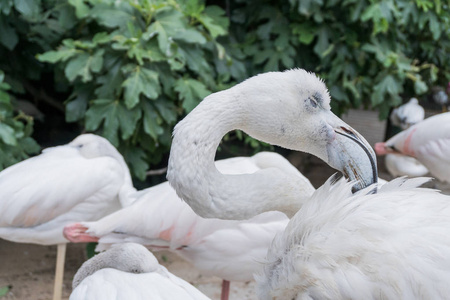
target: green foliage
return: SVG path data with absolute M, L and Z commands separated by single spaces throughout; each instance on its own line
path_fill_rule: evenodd
M 231 34 L 240 44 L 244 59 L 250 62 L 251 73 L 299 67 L 319 73 L 326 81 L 333 99 L 333 109 L 339 113 L 350 107 L 371 107 L 379 110 L 381 118 L 386 118 L 390 107 L 400 104 L 403 99 L 413 95 L 417 96 L 425 94 L 433 84 L 444 85 L 450 80 L 450 39 L 450 17 L 448 4 L 439 1 L 423 0 L 410 1 L 406 0 L 388 1 L 335 0 L 331 1 L 315 0 L 265 1 L 237 1 L 231 16 Z
M 4 167 L 37 151 L 37 145 L 31 137 L 33 118 L 17 110 L 14 98 L 28 99 L 48 116 L 61 115 L 76 128 L 74 134 L 87 130 L 103 135 L 119 148 L 137 178 L 143 179 L 148 168 L 167 158 L 173 126 L 207 95 L 230 86 L 260 72 L 299 67 L 315 72 L 325 79 L 331 93 L 333 110 L 340 113 L 349 108 L 361 106 L 378 109 L 382 118 L 386 117 L 389 109 L 412 95 L 425 95 L 433 85 L 445 85 L 450 79 L 449 3 L 427 0 L 329 0 L 292 0 L 286 1 L 264 0 L 233 0 L 227 2 L 227 7 L 220 7 L 201 0 L 122 0 L 0 0 L 0 69 L 4 71 L 0 83 L 0 152 L 0 167 Z M 243 144 L 257 152 L 268 147 L 238 131 L 228 135 L 222 148 L 233 153 Z
M 8 92 L 11 88 L 10 85 L 4 82 L 4 72 L 0 70 L 0 167 L 5 168 L 26 158 L 29 154 L 36 153 L 40 148 L 38 144 L 30 137 L 33 129 L 33 119 L 20 111 L 14 111 L 13 105 L 11 103 L 11 97 Z

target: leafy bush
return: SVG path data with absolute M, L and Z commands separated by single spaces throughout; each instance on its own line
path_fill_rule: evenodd
M 381 118 L 385 118 L 390 108 L 411 95 L 424 95 L 432 85 L 444 85 L 450 78 L 449 4 L 428 0 L 369 1 L 351 0 L 301 0 L 277 1 L 235 0 L 226 2 L 228 7 L 221 7 L 196 0 L 151 1 L 147 0 L 7 0 L 0 2 L 0 67 L 5 73 L 5 82 L 0 87 L 0 96 L 29 99 L 40 109 L 46 108 L 46 115 L 64 115 L 65 121 L 77 125 L 75 135 L 83 131 L 93 131 L 107 137 L 124 155 L 136 177 L 143 179 L 150 164 L 155 165 L 167 157 L 173 126 L 205 96 L 212 92 L 226 88 L 256 73 L 298 67 L 317 72 L 325 78 L 333 99 L 333 108 L 338 114 L 351 107 L 363 106 L 379 109 Z M 3 167 L 24 158 L 38 149 L 30 137 L 33 126 L 33 119 L 5 100 L 2 105 L 2 122 L 11 128 L 0 134 L 1 151 L 5 154 L 0 160 Z M 256 151 L 266 147 L 238 131 L 225 138 L 234 147 L 222 146 L 234 152 L 236 144 L 246 143 Z M 16 144 L 12 144 L 11 136 L 15 136 Z
M 260 1 L 237 1 L 231 16 L 231 33 L 238 42 L 252 73 L 296 67 L 301 67 L 318 73 L 325 79 L 334 100 L 333 109 L 340 114 L 347 108 L 365 106 L 380 110 L 380 118 L 386 118 L 390 107 L 400 105 L 402 96 L 406 98 L 412 95 L 422 95 L 434 84 L 445 86 L 450 79 L 450 17 L 448 4 L 429 0 L 389 0 L 385 1 L 337 0 L 326 1 L 320 0 Z
M 0 168 L 2 169 L 14 163 L 22 160 L 28 157 L 28 155 L 35 153 L 40 149 L 39 145 L 30 137 L 33 129 L 33 119 L 21 112 L 15 113 L 13 109 L 10 96 L 8 92 L 10 89 L 10 85 L 4 82 L 4 72 L 0 70 Z

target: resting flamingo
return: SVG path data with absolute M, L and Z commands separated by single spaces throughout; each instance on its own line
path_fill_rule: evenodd
M 423 176 L 428 173 L 428 169 L 415 158 L 404 155 L 391 153 L 386 155 L 384 160 L 386 168 L 391 175 L 395 177 L 406 176 L 412 177 Z M 425 115 L 425 111 L 416 98 L 411 98 L 408 102 L 394 109 L 390 116 L 391 123 L 399 127 L 403 130 L 405 130 L 419 122 L 423 121 Z
M 192 264 L 205 275 L 212 275 L 223 279 L 222 292 L 222 299 L 228 299 L 229 291 L 229 281 L 248 281 L 253 280 L 253 275 L 261 270 L 263 261 L 274 236 L 283 231 L 289 220 L 282 212 L 267 212 L 247 220 L 239 221 L 212 219 L 204 219 L 195 214 L 189 206 L 178 198 L 174 190 L 166 182 L 139 192 L 133 204 L 97 221 L 76 223 L 65 227 L 64 234 L 71 242 L 98 242 L 97 251 L 105 250 L 110 244 L 129 242 L 134 242 L 144 245 L 153 251 L 167 249 L 175 253 Z M 216 161 L 215 164 L 219 171 L 226 174 L 235 174 L 252 173 L 265 168 L 276 168 L 290 176 L 292 181 L 296 181 L 300 192 L 298 199 L 309 198 L 315 190 L 309 181 L 298 170 L 279 154 L 270 152 L 262 152 L 250 157 L 239 157 Z
M 399 153 L 404 155 L 408 155 L 415 158 L 425 166 L 433 176 L 442 181 L 450 182 L 450 112 L 432 116 L 414 125 L 408 129 L 399 133 L 383 143 L 376 143 L 375 148 L 378 155 L 382 155 L 390 153 Z
M 324 83 L 313 74 L 299 69 L 289 71 L 264 73 L 251 78 L 227 90 L 210 95 L 176 126 L 169 160 L 168 179 L 179 195 L 198 213 L 206 217 L 241 219 L 269 210 L 279 210 L 293 216 L 282 235 L 277 236 L 269 250 L 264 271 L 257 279 L 259 296 L 263 299 L 437 299 L 447 297 L 450 291 L 448 283 L 450 279 L 450 234 L 450 198 L 433 190 L 416 188 L 427 179 L 397 179 L 378 188 L 374 154 L 367 142 L 354 130 L 330 112 L 330 98 Z M 214 153 L 221 138 L 227 131 L 238 128 L 263 141 L 295 150 L 311 152 L 353 179 L 359 179 L 360 185 L 343 181 L 333 184 L 331 180 L 315 192 L 313 196 L 305 201 L 300 201 L 290 179 L 274 169 L 266 169 L 247 175 L 223 175 L 213 165 Z
M 122 156 L 105 138 L 91 134 L 82 134 L 66 145 L 44 149 L 41 154 L 14 165 L 0 172 L 0 238 L 15 242 L 48 245 L 58 245 L 54 293 L 54 299 L 61 299 L 66 240 L 62 232 L 65 225 L 82 220 L 86 221 L 99 219 L 122 207 L 119 199 L 126 199 L 126 195 L 134 191 L 128 168 Z
M 393 125 L 397 126 L 404 130 L 419 122 L 423 120 L 425 116 L 425 111 L 423 107 L 419 103 L 418 98 L 411 98 L 408 102 L 394 109 L 391 114 L 390 119 Z
M 132 243 L 127 243 L 116 245 L 110 249 L 93 257 L 82 265 L 75 275 L 73 281 L 73 290 L 69 300 L 100 300 L 123 299 L 184 300 L 208 300 L 209 298 L 187 282 L 170 273 L 166 268 L 160 265 L 154 255 L 141 245 Z

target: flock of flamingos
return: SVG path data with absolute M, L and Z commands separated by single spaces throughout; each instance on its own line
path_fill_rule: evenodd
M 229 89 L 209 95 L 174 128 L 166 182 L 140 191 L 134 188 L 128 168 L 122 156 L 105 138 L 92 134 L 82 134 L 68 144 L 45 149 L 41 154 L 0 171 L 0 238 L 16 242 L 58 245 L 54 300 L 61 299 L 62 277 L 66 242 L 98 242 L 98 254 L 84 263 L 73 278 L 73 289 L 70 299 L 209 299 L 202 292 L 161 266 L 151 252 L 165 249 L 174 252 L 205 274 L 223 278 L 222 299 L 228 299 L 230 281 L 257 281 L 256 295 L 261 299 L 450 299 L 450 197 L 434 189 L 419 187 L 431 178 L 419 176 L 427 175 L 450 183 L 450 113 L 443 113 L 424 119 L 424 110 L 415 99 L 396 109 L 390 119 L 404 131 L 372 147 L 361 135 L 331 112 L 329 94 L 324 82 L 314 74 L 298 68 L 282 72 L 269 72 L 252 77 Z M 305 176 L 279 154 L 264 151 L 251 157 L 239 157 L 215 161 L 216 150 L 223 136 L 233 129 L 240 129 L 259 140 L 289 149 L 313 154 L 343 174 L 344 178 L 332 177 L 316 190 Z M 387 169 L 397 178 L 389 182 L 378 178 L 376 155 L 386 155 Z

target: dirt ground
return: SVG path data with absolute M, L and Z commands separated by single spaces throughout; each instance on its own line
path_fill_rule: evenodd
M 54 271 L 56 259 L 56 246 L 44 246 L 28 244 L 13 243 L 0 239 L 0 287 L 11 285 L 10 292 L 1 300 L 45 300 L 52 299 Z M 172 273 L 183 278 L 195 286 L 212 299 L 220 299 L 221 279 L 203 276 L 188 263 L 182 260 L 175 255 L 167 252 L 158 252 L 154 254 L 161 263 L 167 267 Z M 336 172 L 316 158 L 308 155 L 290 155 L 289 160 L 301 170 L 311 181 L 313 185 L 317 188 L 331 175 Z M 66 258 L 64 281 L 63 299 L 68 299 L 71 291 L 71 281 L 78 268 L 86 259 L 85 244 L 68 244 Z M 232 282 L 230 299 L 248 300 L 255 299 L 254 290 L 254 282 L 242 283 Z M 386 173 L 382 157 L 379 161 L 380 177 L 389 180 L 392 178 Z M 437 182 L 433 184 L 450 194 L 450 187 Z

